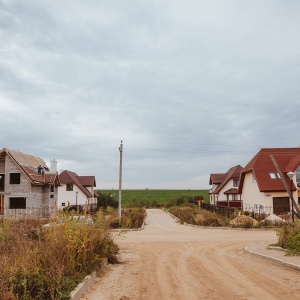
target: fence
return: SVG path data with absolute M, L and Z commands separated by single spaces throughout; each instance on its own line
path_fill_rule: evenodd
M 57 215 L 57 212 L 54 207 L 26 207 L 26 209 L 12 209 L 6 208 L 4 207 L 3 213 L 0 217 L 2 219 L 14 219 L 18 220 L 31 219 L 43 219 L 53 217 Z
M 232 208 L 236 208 L 241 210 L 243 205 L 243 201 L 241 200 L 237 200 L 233 201 L 217 201 L 217 206 L 227 207 Z
M 229 217 L 233 215 L 234 213 L 234 208 L 230 208 L 222 206 L 215 205 L 206 203 L 202 203 L 200 207 L 211 212 L 217 213 L 217 214 Z
M 48 207 L 26 207 L 26 209 L 11 209 L 4 207 L 2 216 L 0 214 L 0 219 L 13 219 L 17 220 L 36 219 L 45 219 L 54 217 L 58 216 L 60 212 L 57 208 L 53 206 L 52 207 L 46 206 Z M 76 204 L 70 208 L 76 211 L 82 212 L 85 211 L 89 212 L 93 212 L 97 210 L 97 204 L 92 204 L 88 205 L 78 205 L 76 208 Z

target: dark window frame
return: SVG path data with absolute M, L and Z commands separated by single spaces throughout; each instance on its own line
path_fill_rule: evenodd
M 73 191 L 73 184 L 66 184 L 66 191 Z
M 10 197 L 9 200 L 9 209 L 26 209 L 26 197 Z
M 9 173 L 10 177 L 9 178 L 9 183 L 12 184 L 20 184 L 21 182 L 21 173 Z

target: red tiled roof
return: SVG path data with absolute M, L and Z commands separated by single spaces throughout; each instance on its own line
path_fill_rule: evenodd
M 228 181 L 232 179 L 239 179 L 240 173 L 241 172 L 243 168 L 239 165 L 236 166 L 231 168 L 226 172 L 226 176 L 222 182 L 216 189 L 214 192 L 215 193 L 219 193 L 221 189 L 225 186 Z
M 78 177 L 80 181 L 83 186 L 92 186 L 96 187 L 96 185 L 95 176 L 78 176 Z
M 286 173 L 290 171 L 295 172 L 297 168 L 300 164 L 300 147 L 298 148 L 264 148 L 259 151 L 250 161 L 241 172 L 241 178 L 239 188 L 239 192 L 241 192 L 243 185 L 244 177 L 247 172 L 253 172 L 256 179 L 257 184 L 261 192 L 272 191 L 285 191 L 285 187 L 280 178 L 273 179 L 270 177 L 270 173 L 274 173 L 277 174 L 277 170 L 271 158 L 271 154 L 276 161 L 280 170 L 283 174 L 285 180 L 289 187 L 290 183 L 290 180 L 286 174 Z M 293 186 L 294 191 L 296 186 Z
M 63 184 L 74 184 L 88 197 L 93 197 L 93 195 L 91 193 L 86 187 L 91 186 L 95 186 L 96 182 L 95 181 L 95 177 L 93 176 L 79 176 L 75 173 L 71 171 L 65 170 L 59 175 L 60 179 L 60 182 Z
M 232 188 L 224 192 L 224 194 L 238 194 L 238 189 L 236 188 Z
M 215 184 L 221 184 L 223 182 L 226 177 L 226 173 L 221 173 L 217 174 L 211 174 L 210 177 L 209 183 L 210 185 Z

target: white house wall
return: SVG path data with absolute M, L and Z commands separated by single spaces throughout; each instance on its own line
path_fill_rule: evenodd
M 223 187 L 219 193 L 218 200 L 219 201 L 228 201 L 227 196 L 227 195 L 223 193 L 230 189 L 233 188 L 237 188 L 233 186 L 233 180 L 229 180 Z M 232 195 L 229 195 L 229 199 L 230 201 L 233 200 L 232 197 Z
M 253 181 L 252 171 L 245 174 L 245 175 L 242 193 L 243 206 L 243 210 L 246 211 L 264 212 L 268 214 L 273 213 L 273 197 L 286 197 L 288 196 L 287 192 L 260 192 L 256 181 Z
M 66 191 L 66 185 L 60 186 L 58 189 L 58 209 L 61 209 L 69 205 L 76 205 L 76 191 L 77 193 L 77 205 L 83 205 L 88 204 L 88 199 L 84 193 L 74 184 L 73 185 L 73 191 Z M 65 204 L 63 207 L 63 203 Z

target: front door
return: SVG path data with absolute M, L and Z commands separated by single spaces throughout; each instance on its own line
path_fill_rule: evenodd
M 282 214 L 284 214 L 290 212 L 290 201 L 289 197 L 273 197 L 273 213 L 277 215 Z

